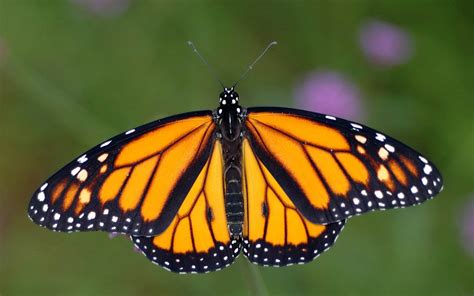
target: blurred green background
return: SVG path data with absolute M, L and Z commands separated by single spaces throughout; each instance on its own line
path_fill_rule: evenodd
M 474 291 L 474 238 L 473 211 L 474 141 L 473 99 L 474 55 L 473 36 L 474 18 L 472 1 L 371 1 L 363 0 L 331 1 L 221 2 L 128 0 L 48 0 L 42 1 L 0 0 L 0 295 L 32 294 L 67 295 L 155 294 L 160 295 L 219 294 L 238 295 L 267 293 L 271 295 L 333 294 L 354 295 L 386 294 L 395 295 L 471 295 Z M 155 119 L 182 112 L 217 107 L 219 85 L 185 43 L 192 39 L 227 84 L 233 82 L 269 41 L 277 40 L 280 44 L 272 49 L 238 88 L 244 106 L 269 105 L 296 107 L 295 90 L 307 74 L 322 69 L 343 75 L 357 90 L 358 98 L 354 103 L 364 110 L 355 115 L 361 121 L 407 143 L 429 157 L 440 168 L 445 180 L 445 190 L 435 200 L 414 208 L 373 213 L 351 219 L 331 250 L 310 264 L 281 268 L 254 267 L 241 256 L 231 268 L 211 274 L 186 276 L 173 274 L 153 265 L 142 255 L 134 252 L 131 243 L 124 237 L 109 239 L 106 233 L 53 233 L 31 223 L 25 212 L 32 192 L 50 175 L 77 155 L 112 135 Z M 360 35 L 364 25 L 375 20 L 388 23 L 408 37 L 410 51 L 405 58 L 391 64 L 376 62 L 361 49 Z

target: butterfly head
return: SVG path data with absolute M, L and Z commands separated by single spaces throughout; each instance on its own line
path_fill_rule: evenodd
M 239 97 L 238 93 L 234 90 L 234 86 L 230 88 L 224 88 L 224 90 L 220 93 L 219 98 L 220 105 L 217 111 L 219 117 L 220 116 L 224 115 L 226 113 L 234 113 L 238 115 L 242 114 L 242 109 L 240 105 L 239 104 Z
M 243 108 L 239 104 L 239 96 L 237 92 L 235 92 L 234 87 L 229 88 L 224 88 L 219 97 L 220 104 L 215 113 L 217 122 L 220 128 L 222 136 L 229 141 L 233 141 L 238 138 L 240 134 L 241 124 L 242 119 L 244 115 Z

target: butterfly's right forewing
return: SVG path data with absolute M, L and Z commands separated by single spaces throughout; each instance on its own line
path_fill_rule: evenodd
M 45 182 L 34 194 L 29 205 L 28 213 L 31 219 L 38 224 L 56 231 L 77 231 L 100 230 L 138 235 L 155 235 L 164 231 L 174 218 L 185 197 L 210 156 L 215 138 L 215 127 L 210 110 L 171 117 L 142 126 L 117 136 L 95 147 L 63 168 Z

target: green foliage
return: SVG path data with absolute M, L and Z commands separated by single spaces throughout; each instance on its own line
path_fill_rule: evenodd
M 472 196 L 474 169 L 473 70 L 472 5 L 442 1 L 421 4 L 415 1 L 290 1 L 263 2 L 133 1 L 123 14 L 115 16 L 97 16 L 71 1 L 0 0 L 0 38 L 6 49 L 0 61 L 0 295 L 39 294 L 102 295 L 117 294 L 202 295 L 283 294 L 466 294 L 474 292 L 474 261 L 463 249 L 459 227 L 461 211 Z M 435 200 L 416 208 L 374 213 L 351 219 L 334 248 L 311 264 L 275 269 L 251 266 L 242 258 L 226 270 L 206 275 L 184 276 L 172 274 L 151 264 L 141 255 L 133 252 L 130 242 L 123 238 L 109 240 L 105 233 L 58 234 L 41 229 L 27 219 L 26 210 L 30 195 L 43 180 L 73 157 L 112 135 L 157 118 L 187 111 L 216 108 L 219 86 L 186 44 L 187 39 L 193 41 L 226 82 L 233 82 L 260 50 L 272 39 L 280 42 L 254 69 L 240 87 L 241 103 L 247 106 L 264 105 L 292 106 L 293 86 L 306 72 L 316 69 L 334 69 L 350 77 L 360 88 L 369 116 L 367 124 L 410 144 L 435 162 L 445 177 L 445 191 Z M 407 30 L 414 41 L 415 55 L 405 64 L 387 69 L 375 68 L 365 60 L 358 46 L 357 37 L 360 24 L 373 18 L 389 21 Z

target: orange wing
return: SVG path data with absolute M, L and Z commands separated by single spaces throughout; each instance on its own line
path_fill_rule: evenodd
M 312 222 L 326 224 L 371 210 L 403 207 L 420 203 L 435 196 L 442 188 L 441 176 L 435 166 L 414 150 L 397 141 L 367 127 L 330 116 L 298 110 L 278 108 L 249 108 L 245 126 L 246 134 L 257 156 L 274 177 L 283 190 L 301 213 Z
M 164 231 L 173 220 L 178 210 L 209 157 L 215 138 L 215 127 L 211 112 L 203 111 L 180 115 L 157 121 L 126 132 L 111 139 L 92 149 L 59 171 L 35 192 L 29 206 L 29 215 L 32 220 L 42 226 L 58 231 L 76 231 L 101 230 L 141 235 L 155 235 Z
M 344 224 L 345 220 L 325 225 L 314 224 L 302 216 L 300 212 L 269 171 L 267 167 L 255 155 L 246 138 L 243 142 L 243 168 L 244 206 L 245 210 L 243 234 L 244 238 L 243 245 L 243 251 L 250 261 L 263 265 L 282 266 L 298 263 L 299 264 L 305 263 L 314 259 L 331 246 L 335 241 Z
M 236 241 L 230 241 L 226 217 L 224 200 L 223 163 L 221 144 L 217 140 L 211 156 L 202 169 L 172 222 L 164 232 L 157 236 L 150 237 L 138 236 L 130 237 L 135 244 L 152 262 L 160 265 L 170 271 L 184 273 L 202 273 L 221 269 L 231 264 L 240 251 L 240 244 Z

